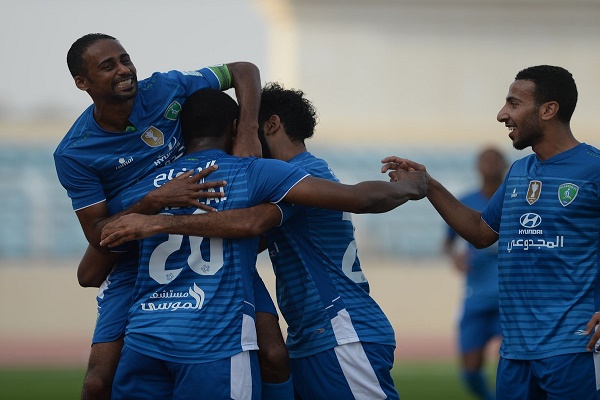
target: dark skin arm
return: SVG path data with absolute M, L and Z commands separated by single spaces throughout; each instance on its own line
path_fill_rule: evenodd
M 104 281 L 122 254 L 123 253 L 110 252 L 106 252 L 99 250 L 92 246 L 88 246 L 84 255 L 78 267 L 77 276 L 79 283 L 82 287 L 99 287 Z
M 449 192 L 446 188 L 433 178 L 429 177 L 429 185 L 427 193 L 427 198 L 445 221 L 454 231 L 477 248 L 484 248 L 489 246 L 498 240 L 498 234 L 491 229 L 481 218 L 481 213 L 464 205 Z M 425 166 L 403 158 L 392 156 L 381 160 L 384 165 L 382 168 L 383 173 L 387 172 L 392 181 L 397 179 L 399 173 L 404 173 L 407 171 L 420 171 L 428 175 Z
M 127 214 L 117 219 L 114 223 L 117 231 L 109 235 L 101 244 L 110 246 L 151 236 L 158 233 L 179 234 L 193 236 L 233 238 L 253 237 L 281 223 L 281 212 L 277 206 L 269 203 L 265 203 L 246 209 L 238 209 L 225 211 L 179 216 L 161 214 L 157 215 Z M 79 285 L 86 287 L 99 287 L 110 272 L 121 253 L 103 252 L 89 245 L 87 250 L 79 265 L 78 272 Z M 118 238 L 117 242 L 112 242 L 113 238 Z
M 181 216 L 170 216 L 162 215 L 152 216 L 132 214 L 121 218 L 105 226 L 102 233 L 102 245 L 113 247 L 132 240 L 141 239 L 159 233 L 183 234 L 193 236 L 233 238 L 257 236 L 270 228 L 278 225 L 281 221 L 279 208 L 271 204 L 263 204 L 252 208 L 222 211 L 215 213 Z M 423 198 L 427 189 L 427 176 L 420 172 L 402 172 L 398 174 L 399 180 L 392 183 L 377 181 L 362 182 L 355 185 L 347 185 L 323 179 L 307 176 L 295 185 L 284 197 L 284 201 L 291 203 L 357 213 L 379 213 L 388 211 L 408 201 Z
M 259 70 L 254 64 L 247 62 L 236 62 L 227 64 L 232 79 L 232 83 L 239 106 L 239 115 L 236 136 L 234 141 L 232 154 L 241 157 L 258 156 L 262 156 L 262 148 L 258 136 L 258 117 L 261 95 L 261 83 Z
M 197 201 L 201 198 L 207 198 L 222 197 L 222 192 L 205 192 L 204 189 L 224 186 L 225 182 L 219 181 L 197 184 L 201 179 L 218 167 L 214 166 L 197 173 L 190 171 L 174 179 L 149 193 L 135 205 L 110 217 L 107 204 L 105 201 L 77 211 L 76 213 L 89 244 L 85 254 L 78 267 L 77 276 L 80 285 L 84 287 L 98 287 L 106 277 L 119 256 L 118 252 L 101 257 L 102 253 L 106 253 L 107 249 L 101 247 L 100 242 L 102 227 L 109 222 L 129 213 L 154 213 L 166 206 L 189 206 L 196 207 L 209 211 L 215 210 Z
M 222 181 L 218 181 L 202 183 L 197 183 L 203 178 L 216 169 L 216 167 L 209 167 L 198 173 L 190 171 L 170 181 L 149 193 L 137 203 L 129 208 L 114 215 L 110 216 L 106 201 L 75 211 L 88 242 L 93 246 L 101 250 L 100 239 L 102 228 L 109 222 L 129 213 L 137 213 L 150 214 L 158 212 L 162 208 L 167 206 L 182 207 L 197 207 L 207 211 L 215 211 L 197 200 L 201 198 L 223 197 L 221 192 L 206 192 L 205 189 L 223 186 L 226 184 Z

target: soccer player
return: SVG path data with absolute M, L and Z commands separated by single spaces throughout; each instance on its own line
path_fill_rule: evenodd
M 113 384 L 113 399 L 131 398 L 150 399 L 156 398 L 259 399 L 260 387 L 257 383 L 257 342 L 254 327 L 254 295 L 252 282 L 259 238 L 235 239 L 213 238 L 162 233 L 140 240 L 140 265 L 122 354 Z M 282 161 L 257 158 L 240 158 L 228 155 L 234 135 L 238 108 L 234 100 L 220 91 L 205 88 L 190 96 L 182 111 L 181 122 L 188 153 L 177 161 L 154 172 L 111 200 L 110 205 L 116 211 L 136 203 L 151 190 L 190 170 L 198 171 L 214 165 L 220 166 L 209 178 L 228 182 L 226 197 L 207 200 L 220 211 L 252 206 L 267 201 L 277 203 L 281 200 L 293 202 L 345 208 L 359 212 L 383 212 L 425 195 L 427 183 L 420 173 L 406 173 L 399 183 L 371 182 L 350 186 L 309 176 L 300 168 Z M 162 210 L 172 216 L 198 214 L 197 207 L 169 207 Z M 222 218 L 227 210 L 195 217 Z M 205 224 L 197 225 L 206 232 Z
M 485 351 L 492 339 L 501 335 L 498 305 L 498 249 L 496 244 L 479 250 L 469 244 L 467 250 L 458 245 L 458 238 L 455 232 L 449 227 L 444 243 L 444 251 L 451 259 L 456 270 L 465 275 L 464 293 L 458 332 L 461 357 L 461 378 L 470 392 L 479 399 L 486 400 L 494 399 L 495 390 L 489 390 L 484 373 Z M 483 210 L 502 182 L 507 168 L 507 163 L 503 155 L 497 148 L 489 147 L 480 152 L 477 161 L 477 170 L 481 179 L 481 186 L 476 190 L 458 199 L 465 205 L 479 211 Z
M 260 74 L 254 64 L 242 62 L 214 66 L 187 72 L 154 73 L 151 77 L 138 82 L 135 67 L 128 53 L 114 37 L 103 34 L 88 34 L 74 42 L 67 54 L 67 64 L 77 87 L 90 95 L 94 103 L 77 120 L 57 148 L 54 155 L 59 180 L 66 189 L 90 246 L 85 257 L 96 257 L 101 250 L 98 246 L 102 226 L 110 220 L 106 202 L 121 190 L 157 168 L 173 161 L 184 153 L 184 148 L 180 134 L 179 113 L 188 95 L 201 88 L 212 88 L 223 90 L 233 87 L 240 104 L 240 114 L 234 150 L 238 155 L 260 155 L 260 144 L 256 135 L 260 88 Z M 137 269 L 137 253 L 133 248 L 128 255 L 122 258 L 101 287 L 98 296 L 98 316 L 82 396 L 89 399 L 110 397 L 110 387 L 121 349 L 124 329 Z M 205 206 L 197 201 L 199 197 L 220 195 L 220 192 L 202 193 L 203 185 L 196 185 L 203 175 L 213 170 L 209 168 L 189 179 L 185 176 L 173 181 L 162 190 L 154 191 L 124 212 L 156 212 L 165 205 L 176 206 L 195 205 L 201 208 Z M 279 350 L 269 349 L 266 359 L 276 365 L 267 370 L 277 372 L 275 383 L 289 380 L 285 347 L 282 339 L 270 341 L 271 346 L 279 346 Z M 88 269 L 82 267 L 91 264 L 82 262 L 78 271 L 79 282 L 84 286 L 98 285 L 107 276 L 102 267 Z M 276 312 L 267 294 L 268 304 L 260 315 Z M 273 328 L 280 332 L 278 324 L 266 323 L 261 325 Z
M 570 121 L 577 102 L 577 88 L 571 73 L 561 67 L 542 65 L 521 70 L 511 84 L 504 104 L 496 119 L 507 127 L 514 147 L 519 150 L 531 147 L 534 153 L 513 163 L 504 181 L 481 213 L 462 204 L 434 179 L 430 181 L 427 197 L 446 222 L 460 235 L 478 248 L 484 248 L 498 241 L 499 265 L 499 306 L 503 338 L 497 376 L 497 396 L 498 400 L 545 399 L 598 399 L 598 353 L 586 352 L 589 316 L 600 309 L 598 290 L 600 211 L 600 152 L 597 148 L 578 141 L 571 132 Z M 389 171 L 390 179 L 395 180 L 397 169 L 427 171 L 423 165 L 397 157 L 386 157 L 381 172 Z
M 397 399 L 398 395 L 390 373 L 394 361 L 395 337 L 393 327 L 379 306 L 369 294 L 369 284 L 361 268 L 350 213 L 320 208 L 296 205 L 290 207 L 290 215 L 284 224 L 267 232 L 269 254 L 277 279 L 277 302 L 288 326 L 286 343 L 289 350 L 291 369 L 295 389 L 302 399 L 360 398 L 377 399 Z M 301 90 L 285 90 L 280 84 L 268 84 L 262 91 L 259 118 L 259 136 L 263 144 L 263 155 L 284 161 L 302 168 L 312 176 L 338 182 L 327 163 L 308 152 L 304 141 L 313 136 L 316 123 L 316 110 Z

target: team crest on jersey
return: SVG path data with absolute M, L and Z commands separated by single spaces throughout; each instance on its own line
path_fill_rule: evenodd
M 181 111 L 182 107 L 180 103 L 176 101 L 173 101 L 167 108 L 164 114 L 164 117 L 170 120 L 176 120 L 178 116 Z
M 533 180 L 529 182 L 529 185 L 526 197 L 527 202 L 531 205 L 537 201 L 539 199 L 542 187 L 542 182 L 537 180 Z
M 559 186 L 558 191 L 558 197 L 561 204 L 565 207 L 571 203 L 576 197 L 578 193 L 579 188 L 577 185 L 570 183 L 564 183 Z
M 164 145 L 164 134 L 160 130 L 153 126 L 151 126 L 141 135 L 141 139 L 148 145 L 151 147 L 156 147 Z

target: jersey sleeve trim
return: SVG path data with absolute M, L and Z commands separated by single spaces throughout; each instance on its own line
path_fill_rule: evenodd
M 493 228 L 491 226 L 483 217 L 483 215 L 481 218 L 484 223 L 494 232 L 499 235 L 499 232 L 497 231 Z
M 277 223 L 277 227 L 279 227 L 283 224 L 284 220 L 284 215 L 283 211 L 280 206 L 279 204 L 275 203 L 270 203 L 273 204 L 277 207 L 280 212 L 280 220 L 278 224 Z
M 73 210 L 76 212 L 83 209 L 90 207 L 94 205 L 99 204 L 106 201 L 106 199 L 103 199 L 94 203 L 89 204 L 75 209 Z
M 292 188 L 294 187 L 301 181 L 307 177 L 311 175 L 310 174 L 306 174 L 290 187 L 285 193 L 282 197 L 277 200 L 272 202 L 273 204 L 277 204 L 278 203 L 284 199 Z
M 217 65 L 206 67 L 206 69 L 212 72 L 215 76 L 219 82 L 220 90 L 226 90 L 232 87 L 232 80 L 230 72 L 226 64 Z

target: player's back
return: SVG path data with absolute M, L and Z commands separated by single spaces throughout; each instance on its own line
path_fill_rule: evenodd
M 346 343 L 361 341 L 395 345 L 393 328 L 378 305 L 369 295 L 368 283 L 360 267 L 354 235 L 354 228 L 349 213 L 296 205 L 289 208 L 290 216 L 283 225 L 268 232 L 269 252 L 277 277 L 277 298 L 280 309 L 288 325 L 287 344 L 291 357 L 304 357 Z M 327 164 L 306 151 L 289 161 L 316 177 L 337 181 Z
M 254 328 L 254 303 L 252 279 L 257 253 L 257 238 L 229 240 L 218 238 L 205 238 L 163 234 L 142 240 L 140 244 L 140 265 L 125 343 L 134 350 L 153 357 L 179 362 L 203 362 L 225 358 L 245 350 L 257 349 L 256 336 Z M 174 163 L 155 172 L 114 199 L 124 208 L 140 199 L 150 190 L 191 169 L 200 170 L 216 163 L 220 167 L 206 179 L 227 181 L 226 197 L 212 200 L 208 204 L 220 210 L 247 207 L 267 201 L 279 201 L 291 187 L 307 174 L 282 162 L 253 158 L 242 159 L 230 156 L 219 150 L 207 150 L 186 156 Z M 164 214 L 183 215 L 198 212 L 192 208 L 172 208 L 163 210 Z

